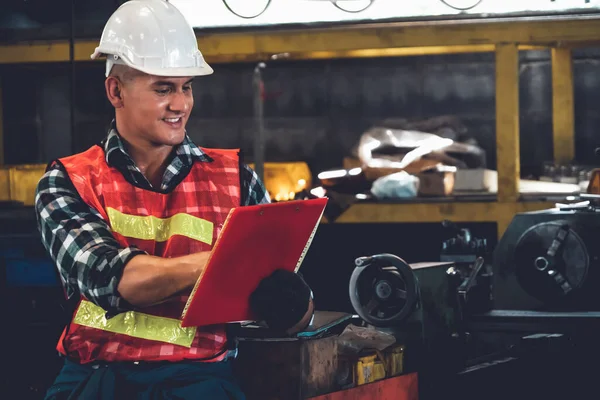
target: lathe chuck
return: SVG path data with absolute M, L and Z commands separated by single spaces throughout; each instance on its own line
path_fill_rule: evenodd
M 521 287 L 532 296 L 546 304 L 555 304 L 577 295 L 587 283 L 589 277 L 591 264 L 596 261 L 593 255 L 596 246 L 583 228 L 563 220 L 557 220 L 537 224 L 525 231 L 516 243 L 514 255 L 515 269 L 515 275 Z

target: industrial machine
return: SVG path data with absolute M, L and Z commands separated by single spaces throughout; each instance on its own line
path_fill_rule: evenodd
M 600 327 L 600 249 L 595 246 L 595 235 L 600 227 L 600 194 L 583 194 L 581 202 L 546 210 L 517 214 L 492 251 L 490 241 L 448 221 L 442 224 L 449 234 L 439 245 L 440 252 L 430 259 L 415 263 L 405 261 L 401 254 L 375 253 L 356 258 L 349 282 L 349 296 L 352 307 L 361 320 L 353 318 L 352 323 L 363 324 L 393 335 L 403 351 L 402 374 L 418 373 L 419 399 L 454 398 L 459 395 L 464 400 L 470 398 L 582 398 L 576 392 L 585 392 L 594 381 L 586 367 L 594 362 L 599 350 L 597 337 Z M 26 347 L 28 354 L 14 369 L 24 391 L 38 399 L 54 377 L 47 372 L 33 385 L 27 381 L 31 357 L 46 353 L 39 365 L 40 371 L 57 371 L 60 365 L 54 354 L 54 345 L 63 323 L 55 318 L 61 314 L 60 292 L 52 266 L 38 240 L 33 210 L 11 207 L 3 212 L 3 251 L 0 265 L 3 269 L 3 311 L 13 320 L 18 320 L 23 329 L 13 332 L 11 341 L 27 343 L 27 347 L 13 346 L 15 353 Z M 349 371 L 358 371 L 358 363 L 349 368 L 338 354 L 337 331 L 309 338 L 270 338 L 245 342 L 240 348 L 240 366 L 262 375 L 269 367 L 286 379 L 266 379 L 253 386 L 257 390 L 281 388 L 297 394 L 297 399 L 350 390 L 354 379 Z M 28 265 L 21 262 L 25 257 L 16 253 L 16 249 L 28 254 Z M 39 254 L 39 262 L 31 263 L 32 255 Z M 552 382 L 568 382 L 568 385 L 553 385 Z
M 596 241 L 600 218 L 595 205 L 585 205 L 516 215 L 496 248 L 494 268 L 495 277 L 493 290 L 495 308 L 502 309 L 540 311 L 585 311 L 600 310 L 600 293 L 598 293 L 600 273 L 599 251 Z
M 443 242 L 439 260 L 409 264 L 396 255 L 379 254 L 358 258 L 350 283 L 349 293 L 354 309 L 366 323 L 380 330 L 393 333 L 398 340 L 406 344 L 406 369 L 419 371 L 420 379 L 435 378 L 438 383 L 444 375 L 464 378 L 471 372 L 495 368 L 489 375 L 508 382 L 511 387 L 521 378 L 523 387 L 537 394 L 559 399 L 559 394 L 573 396 L 593 381 L 584 378 L 588 372 L 584 366 L 594 360 L 598 350 L 597 335 L 600 330 L 600 252 L 595 238 L 600 227 L 600 206 L 597 194 L 582 195 L 585 201 L 541 211 L 522 213 L 515 216 L 491 254 L 485 239 L 472 237 L 469 231 L 445 222 L 445 226 L 454 231 L 454 237 Z M 569 388 L 547 386 L 553 380 L 571 380 Z M 490 390 L 478 377 L 479 395 Z M 496 372 L 501 364 L 512 364 L 508 371 Z M 461 387 L 472 387 L 473 381 L 467 379 Z
M 487 240 L 473 237 L 468 229 L 459 229 L 448 221 L 443 223 L 454 235 L 443 242 L 440 260 L 408 264 L 400 257 L 390 254 L 380 254 L 358 258 L 349 284 L 349 294 L 354 310 L 367 324 L 394 335 L 397 342 L 405 344 L 405 365 L 407 371 L 417 371 L 421 374 L 439 375 L 458 372 L 464 367 L 470 354 L 468 333 L 466 329 L 466 317 L 473 312 L 488 310 L 491 306 L 490 266 L 486 262 L 487 252 Z

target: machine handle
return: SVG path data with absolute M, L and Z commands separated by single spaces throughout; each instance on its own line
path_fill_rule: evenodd
M 484 264 L 484 260 L 482 257 L 478 257 L 475 262 L 471 273 L 467 279 L 463 282 L 461 284 L 458 289 L 458 293 L 464 303 L 466 304 L 468 293 L 474 284 L 479 273 Z

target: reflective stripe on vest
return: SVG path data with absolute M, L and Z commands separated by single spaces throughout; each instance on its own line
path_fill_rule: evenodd
M 138 312 L 130 311 L 119 314 L 107 320 L 105 316 L 106 311 L 100 307 L 86 300 L 82 300 L 79 306 L 73 322 L 77 324 L 115 333 L 127 335 L 133 337 L 163 342 L 182 346 L 190 348 L 196 332 L 196 327 L 182 328 L 180 320 L 155 316 Z
M 174 235 L 180 235 L 211 245 L 213 238 L 213 223 L 209 221 L 184 213 L 180 213 L 167 218 L 160 218 L 153 216 L 140 216 L 125 214 L 113 208 L 107 207 L 106 210 L 113 231 L 118 233 L 126 237 L 145 240 L 152 240 L 158 242 L 162 242 L 166 241 Z

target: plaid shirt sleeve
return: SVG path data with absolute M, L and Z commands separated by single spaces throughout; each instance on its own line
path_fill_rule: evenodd
M 38 225 L 43 244 L 57 266 L 62 283 L 68 298 L 80 294 L 113 315 L 131 308 L 119 294 L 117 288 L 124 266 L 133 256 L 146 253 L 134 247 L 122 248 L 112 235 L 109 226 L 96 210 L 87 205 L 80 197 L 62 167 L 56 165 L 41 178 L 37 186 L 35 202 Z
M 248 165 L 244 164 L 240 172 L 242 184 L 241 186 L 242 194 L 242 205 L 246 206 L 270 203 L 270 199 L 267 190 L 258 176 Z

